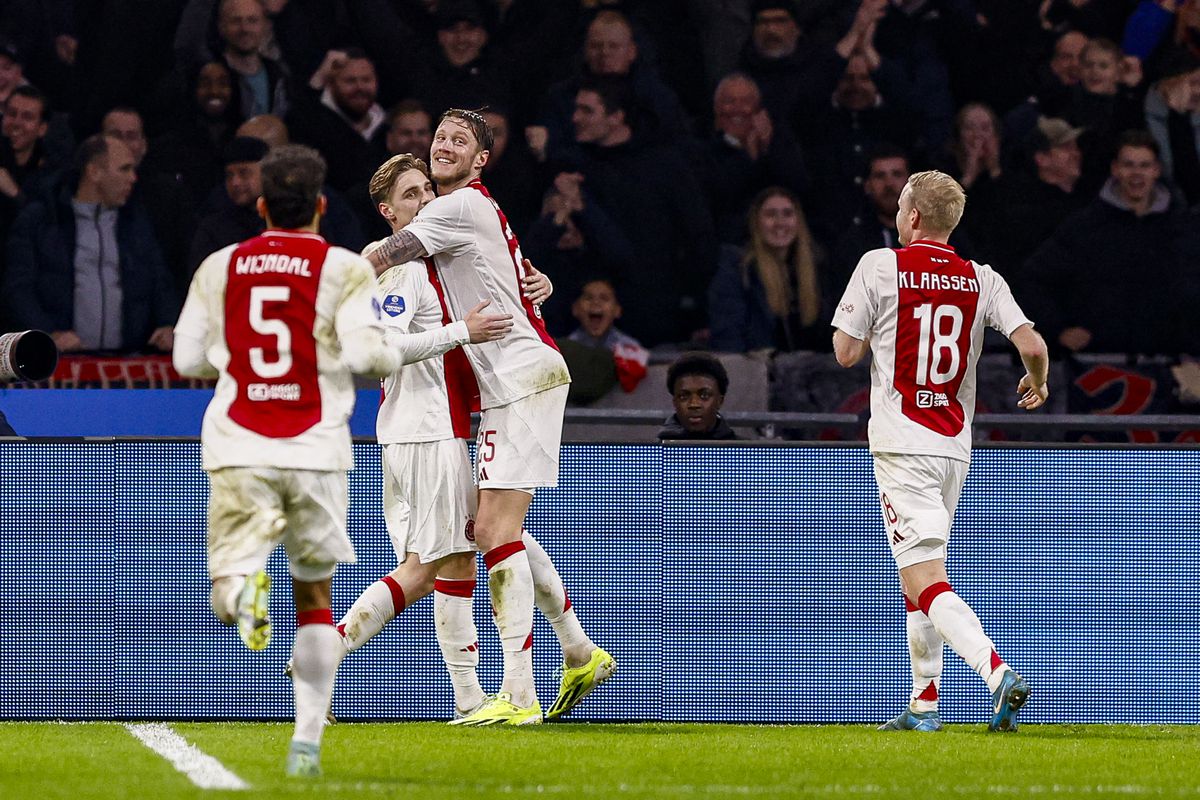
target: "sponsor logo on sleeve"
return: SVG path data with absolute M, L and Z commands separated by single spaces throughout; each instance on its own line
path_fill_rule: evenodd
M 396 317 L 404 313 L 406 306 L 404 298 L 398 295 L 389 295 L 384 298 L 383 309 L 389 316 Z

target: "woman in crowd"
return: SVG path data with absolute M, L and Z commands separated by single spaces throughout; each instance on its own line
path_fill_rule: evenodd
M 798 198 L 790 190 L 771 186 L 756 197 L 748 212 L 749 241 L 744 249 L 723 247 L 719 267 L 709 289 L 709 309 L 712 349 L 725 352 L 814 350 L 828 348 L 829 315 L 824 312 L 818 265 L 819 247 L 814 241 Z

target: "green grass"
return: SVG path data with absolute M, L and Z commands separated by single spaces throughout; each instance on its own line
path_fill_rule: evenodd
M 281 775 L 291 725 L 251 723 L 176 723 L 171 727 L 252 785 L 249 792 L 201 791 L 117 723 L 0 723 L 0 798 L 15 800 L 50 798 L 278 798 L 308 797 L 455 800 L 472 797 L 666 798 L 870 796 L 880 798 L 1134 796 L 1186 797 L 1200 794 L 1200 728 L 1193 726 L 1025 726 L 1015 735 L 988 735 L 982 726 L 952 726 L 943 734 L 880 733 L 867 726 L 752 726 L 660 724 L 546 725 L 539 728 L 463 730 L 436 723 L 340 724 L 326 730 L 322 759 L 326 775 L 317 781 L 289 781 Z

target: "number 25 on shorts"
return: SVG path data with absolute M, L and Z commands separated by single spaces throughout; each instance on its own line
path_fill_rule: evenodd
M 498 434 L 496 430 L 479 431 L 477 442 L 477 448 L 479 461 L 484 463 L 491 462 L 495 456 L 495 446 L 494 437 Z

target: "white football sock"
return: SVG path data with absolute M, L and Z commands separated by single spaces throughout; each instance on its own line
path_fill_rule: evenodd
M 929 618 L 906 597 L 906 627 L 913 683 L 910 698 L 910 707 L 914 712 L 923 713 L 937 710 L 943 661 L 943 639 Z
M 478 637 L 473 612 L 473 591 L 476 579 L 452 580 L 438 578 L 435 582 L 434 603 L 434 615 L 436 635 L 453 687 L 456 707 L 459 712 L 467 712 L 478 706 L 486 698 L 476 673 L 479 660 Z
M 596 647 L 584 631 L 571 604 L 560 575 L 544 548 L 527 532 L 522 531 L 522 541 L 525 546 L 535 590 L 535 601 L 538 608 L 552 626 L 559 641 L 567 667 L 577 667 L 587 663 Z
M 319 743 L 330 705 L 336 672 L 344 651 L 340 635 L 333 626 L 331 613 L 325 609 L 329 621 L 318 623 L 304 623 L 303 614 L 317 614 L 321 612 L 302 612 L 292 652 L 296 722 L 293 741 Z
M 406 601 L 400 585 L 392 576 L 388 575 L 367 587 L 338 623 L 337 628 L 343 638 L 346 651 L 356 650 L 381 631 L 384 626 L 404 609 Z
M 987 682 L 990 691 L 995 691 L 1008 668 L 996 653 L 994 645 L 984 632 L 976 614 L 951 588 L 949 584 L 944 582 L 930 586 L 921 594 L 919 605 L 945 641 L 963 660 Z
M 532 624 L 535 593 L 527 555 L 523 543 L 518 541 L 497 546 L 483 556 L 489 572 L 489 586 L 495 622 L 503 646 L 504 674 L 501 690 L 511 693 L 515 705 L 528 708 L 537 699 L 532 672 Z

